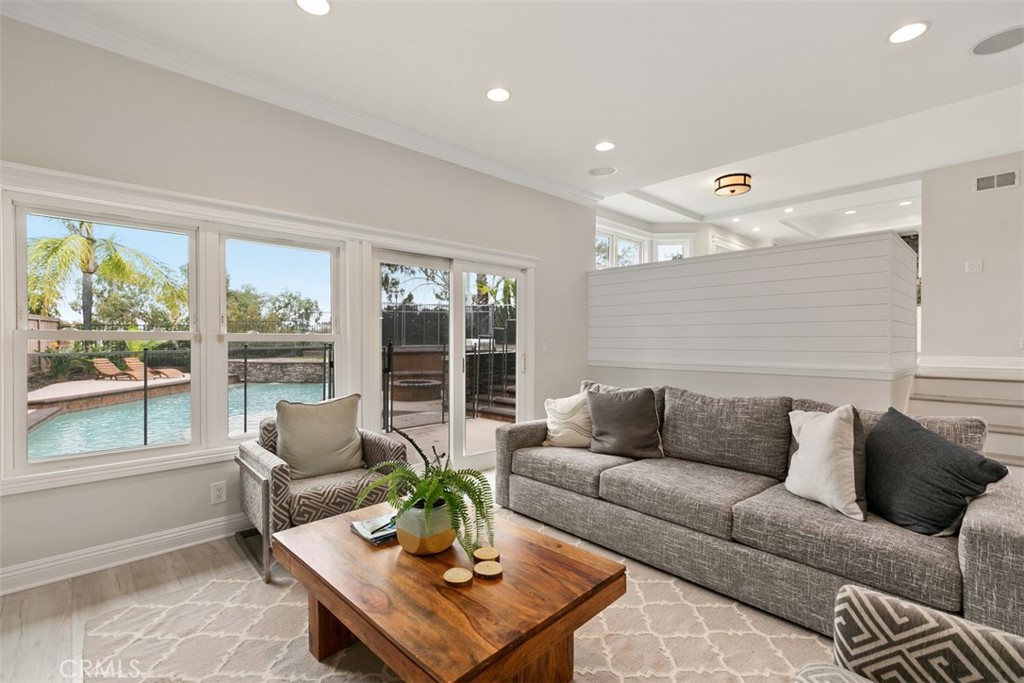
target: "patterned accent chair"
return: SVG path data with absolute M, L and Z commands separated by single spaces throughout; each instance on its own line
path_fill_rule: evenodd
M 1024 682 L 1024 638 L 972 622 L 882 593 L 852 585 L 844 585 L 837 594 L 834 615 L 834 642 L 835 664 L 811 663 L 800 668 L 791 680 L 803 683 L 849 683 L 871 681 L 890 683 L 975 682 L 995 683 Z
M 405 445 L 380 434 L 359 429 L 362 443 L 363 467 L 342 472 L 301 479 L 291 479 L 288 463 L 277 456 L 277 434 L 276 417 L 267 417 L 260 422 L 258 440 L 241 443 L 235 460 L 240 466 L 241 499 L 242 509 L 256 529 L 237 534 L 241 545 L 247 550 L 266 582 L 270 581 L 272 533 L 353 510 L 358 496 L 358 482 L 366 473 L 366 468 L 388 460 L 406 459 Z M 368 496 L 362 506 L 373 505 L 384 501 L 385 491 L 378 488 Z M 252 553 L 247 539 L 255 535 L 260 535 L 261 558 Z

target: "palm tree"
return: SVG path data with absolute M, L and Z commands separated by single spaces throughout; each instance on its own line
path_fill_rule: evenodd
M 169 267 L 138 250 L 118 243 L 114 237 L 97 237 L 94 233 L 94 223 L 80 220 L 57 219 L 67 231 L 67 235 L 59 237 L 41 237 L 30 240 L 28 247 L 29 277 L 29 307 L 45 314 L 53 314 L 64 289 L 80 272 L 81 276 L 81 308 L 84 330 L 92 329 L 94 289 L 94 276 L 108 282 L 122 282 L 160 290 L 164 295 L 171 290 L 186 290 L 173 275 Z

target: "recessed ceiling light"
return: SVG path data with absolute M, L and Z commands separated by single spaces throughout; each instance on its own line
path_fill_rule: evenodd
M 786 213 L 792 213 L 794 210 L 794 208 L 790 207 L 789 208 L 785 208 L 784 211 Z
M 914 202 L 910 201 L 902 201 L 897 205 L 902 206 L 908 206 L 912 204 Z
M 733 223 L 737 222 L 740 222 L 741 219 L 738 217 L 736 217 L 731 219 Z
M 589 170 L 588 173 L 593 176 L 609 176 L 617 173 L 617 168 L 613 167 L 597 167 Z
M 857 211 L 855 210 L 847 210 L 843 213 L 846 215 L 852 215 L 857 213 Z
M 758 232 L 762 229 L 759 227 L 755 227 L 751 229 L 754 232 Z
M 329 0 L 296 0 L 297 5 L 304 11 L 315 16 L 322 16 L 328 14 L 331 8 Z
M 908 24 L 903 26 L 892 32 L 889 38 L 889 42 L 895 44 L 905 43 L 913 40 L 921 36 L 928 30 L 930 23 L 926 21 L 921 21 Z
M 615 142 L 607 141 L 601 141 L 595 144 L 595 150 L 602 152 L 609 151 L 613 150 L 616 146 Z
M 507 101 L 511 98 L 511 93 L 508 89 L 500 87 L 490 88 L 486 93 L 486 96 L 488 100 L 499 103 Z

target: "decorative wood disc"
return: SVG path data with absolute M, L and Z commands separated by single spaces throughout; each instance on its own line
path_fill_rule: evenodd
M 444 573 L 443 578 L 446 583 L 452 586 L 464 586 L 472 583 L 473 577 L 473 573 L 464 568 L 457 567 L 449 569 Z
M 485 561 L 477 563 L 474 567 L 474 573 L 479 577 L 485 579 L 493 579 L 500 578 L 503 570 L 501 564 L 495 561 Z
M 500 553 L 495 547 L 482 547 L 475 550 L 473 554 L 475 562 L 493 561 L 497 562 L 500 558 Z

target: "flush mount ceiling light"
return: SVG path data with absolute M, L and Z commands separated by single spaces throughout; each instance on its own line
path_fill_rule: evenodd
M 601 141 L 595 144 L 595 150 L 597 151 L 604 152 L 613 150 L 616 146 L 615 142 L 607 141 Z
M 511 93 L 508 89 L 500 87 L 496 87 L 488 90 L 486 94 L 487 99 L 493 102 L 500 103 L 508 101 L 511 97 Z
M 597 167 L 589 170 L 588 173 L 593 176 L 609 176 L 617 173 L 617 168 L 613 167 Z
M 997 33 L 981 41 L 976 45 L 972 49 L 973 54 L 981 56 L 995 54 L 1018 46 L 1024 43 L 1024 26 L 1018 26 Z
M 750 174 L 744 173 L 734 173 L 721 176 L 715 179 L 715 194 L 721 196 L 731 196 L 747 193 L 751 188 L 751 178 Z
M 329 0 L 296 0 L 297 5 L 304 11 L 315 16 L 322 16 L 328 14 L 331 8 Z
M 889 42 L 893 44 L 902 44 L 913 40 L 924 34 L 930 26 L 930 22 L 923 21 L 908 24 L 901 27 L 892 32 L 889 37 Z

